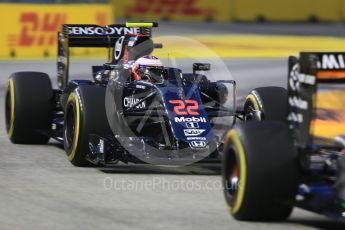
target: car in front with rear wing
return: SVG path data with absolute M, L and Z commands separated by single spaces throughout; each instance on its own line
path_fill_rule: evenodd
M 344 52 L 327 53 L 323 52 L 302 52 L 299 57 L 290 56 L 288 63 L 289 69 L 287 90 L 283 96 L 275 98 L 270 107 L 266 107 L 268 98 L 272 98 L 265 88 L 253 90 L 247 99 L 247 108 L 253 115 L 250 122 L 235 125 L 226 135 L 223 156 L 223 169 L 222 176 L 225 198 L 233 217 L 238 220 L 255 221 L 281 221 L 289 218 L 294 206 L 328 216 L 337 220 L 345 221 L 345 85 L 345 71 Z

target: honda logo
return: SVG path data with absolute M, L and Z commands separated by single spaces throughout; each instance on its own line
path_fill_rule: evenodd
M 205 145 L 207 145 L 205 141 L 191 141 L 190 143 L 191 147 L 198 148 L 203 148 L 207 146 Z

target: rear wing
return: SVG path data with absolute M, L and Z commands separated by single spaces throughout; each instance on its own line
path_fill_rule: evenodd
M 292 130 L 293 130 L 294 136 L 299 147 L 304 148 L 315 143 L 315 137 L 313 134 L 313 122 L 316 118 L 317 111 L 316 104 L 316 95 L 318 91 L 318 86 L 320 83 L 325 84 L 345 83 L 345 52 L 331 52 L 327 53 L 317 52 L 302 52 L 299 57 L 289 57 L 288 84 L 288 121 Z
M 67 85 L 68 81 L 69 65 L 69 52 L 71 47 L 78 47 L 101 48 L 110 48 L 114 47 L 117 41 L 122 37 L 126 35 L 143 35 L 151 37 L 152 35 L 152 27 L 157 27 L 158 23 L 154 22 L 150 22 L 130 23 L 128 22 L 124 24 L 117 24 L 105 26 L 94 25 L 90 24 L 63 24 L 61 32 L 58 32 L 58 57 L 57 61 L 58 75 L 58 84 L 59 88 L 63 89 Z
M 345 82 L 345 52 L 332 52 L 328 53 L 322 52 L 313 52 L 315 53 L 302 52 L 301 54 L 301 58 L 304 58 L 310 56 L 314 56 L 312 57 L 316 60 L 317 68 L 316 73 L 317 81 L 320 82 L 324 82 L 328 83 L 335 82 Z

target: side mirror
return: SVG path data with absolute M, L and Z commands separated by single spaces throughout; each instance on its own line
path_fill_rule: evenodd
M 193 63 L 193 75 L 195 75 L 197 71 L 209 71 L 211 68 L 211 64 L 207 63 Z

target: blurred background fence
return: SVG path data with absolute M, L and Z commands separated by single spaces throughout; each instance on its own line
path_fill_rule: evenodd
M 2 26 L 0 37 L 0 59 L 56 57 L 56 33 L 63 23 L 86 23 L 104 25 L 114 23 L 117 19 L 124 20 L 144 20 L 192 22 L 217 22 L 224 23 L 245 22 L 249 23 L 266 22 L 281 22 L 285 23 L 306 22 L 338 23 L 345 22 L 345 0 L 0 0 L 0 16 L 2 20 Z M 95 55 L 104 55 L 103 51 L 92 49 L 73 49 L 72 55 L 90 56 Z
M 266 21 L 271 22 L 336 22 L 345 21 L 345 0 L 124 0 L 114 0 L 113 2 L 117 17 L 122 18 L 156 20 L 200 21 L 233 22 L 231 21 L 250 22 L 262 22 Z

